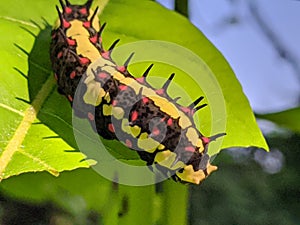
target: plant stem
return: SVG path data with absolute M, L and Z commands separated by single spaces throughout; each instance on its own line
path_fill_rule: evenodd
M 120 193 L 122 197 L 121 202 L 120 200 L 121 205 L 119 213 L 119 225 L 131 225 L 135 224 L 152 225 L 154 224 L 153 205 L 154 200 L 155 196 L 155 189 L 154 185 L 139 187 L 132 187 L 120 185 Z
M 105 205 L 102 214 L 103 212 L 103 217 L 102 221 L 104 225 L 108 224 L 111 225 L 118 225 L 119 223 L 118 213 L 119 211 L 119 205 L 120 197 L 119 190 L 114 188 L 115 183 L 111 183 L 111 191 L 108 201 Z
M 187 215 L 188 193 L 188 186 L 173 182 L 173 181 L 168 180 L 163 183 L 163 189 L 162 204 L 163 214 L 162 212 L 163 217 L 161 219 L 161 224 L 166 225 L 186 225 L 187 223 Z
M 186 17 L 188 17 L 188 0 L 175 0 L 175 11 L 176 11 L 181 14 L 185 16 Z

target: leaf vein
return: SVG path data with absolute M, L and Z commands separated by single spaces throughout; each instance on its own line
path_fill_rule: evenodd
M 19 23 L 23 25 L 32 26 L 30 27 L 38 28 L 36 25 L 30 22 L 25 21 L 17 19 L 12 17 L 4 16 L 0 16 L 0 19 L 4 19 L 10 21 Z
M 58 176 L 59 175 L 59 171 L 49 165 L 49 164 L 42 160 L 37 157 L 36 157 L 29 153 L 19 149 L 18 152 L 22 154 L 36 162 L 46 168 L 47 172 L 48 171 L 55 176 Z
M 0 102 L 0 107 L 6 109 L 19 115 L 23 117 L 24 115 L 24 113 L 20 111 L 5 104 L 1 103 Z
M 33 100 L 32 105 L 29 106 L 24 113 L 24 115 L 23 119 L 16 130 L 13 136 L 6 147 L 2 153 L 0 157 L 0 182 L 5 176 L 5 169 L 6 169 L 14 154 L 17 152 L 26 136 L 26 135 L 32 124 L 35 121 L 36 117 L 42 106 L 47 97 L 51 92 L 55 85 L 55 83 L 53 77 L 49 77 L 40 90 L 36 96 L 37 97 Z

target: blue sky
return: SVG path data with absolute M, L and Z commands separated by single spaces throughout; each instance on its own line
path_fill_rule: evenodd
M 249 99 L 251 105 L 255 111 L 261 113 L 278 111 L 297 106 L 300 96 L 300 74 L 296 74 L 291 65 L 287 62 L 279 57 L 271 42 L 265 37 L 249 11 L 248 2 L 251 1 L 256 3 L 259 11 L 279 40 L 300 64 L 300 1 L 292 0 L 237 0 L 233 1 L 225 0 L 189 0 L 189 13 L 191 22 L 195 24 L 222 53 L 229 62 L 242 85 L 245 93 Z M 173 8 L 173 0 L 159 0 L 159 2 L 169 8 Z M 227 20 L 234 15 L 238 18 L 238 22 L 234 24 L 229 24 Z M 232 5 L 231 2 L 237 2 Z

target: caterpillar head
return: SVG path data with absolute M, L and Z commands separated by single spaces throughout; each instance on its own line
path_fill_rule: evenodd
M 73 5 L 67 0 L 65 0 L 65 4 L 63 1 L 64 0 L 60 0 L 60 3 L 63 10 L 63 17 L 68 21 L 72 20 L 77 19 L 77 20 L 86 21 L 90 14 L 90 8 L 93 1 L 94 0 L 88 0 L 85 4 L 81 5 Z
M 203 152 L 195 152 L 194 154 L 189 161 L 186 166 L 185 166 L 180 170 L 178 170 L 173 178 L 183 183 L 188 183 L 199 184 L 208 176 L 214 171 L 217 170 L 217 166 L 211 165 L 209 161 L 210 157 L 207 155 L 208 145 L 211 141 L 213 141 L 222 136 L 226 135 L 226 133 L 220 133 L 209 137 L 205 137 L 203 136 L 199 137 L 199 141 L 203 144 L 200 144 L 203 146 L 204 150 Z

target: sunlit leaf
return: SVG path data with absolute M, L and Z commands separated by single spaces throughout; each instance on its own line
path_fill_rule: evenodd
M 51 26 L 57 16 L 55 6 L 59 2 L 55 0 L 13 0 L 8 3 L 3 0 L 0 4 L 0 25 L 2 33 L 0 53 L 1 53 L 0 116 L 0 179 L 4 179 L 24 172 L 47 171 L 55 175 L 64 170 L 71 170 L 82 167 L 89 167 L 93 160 L 83 160 L 87 157 L 77 150 L 76 142 L 73 135 L 71 107 L 65 98 L 57 93 L 51 70 L 48 51 L 49 47 Z M 223 143 L 219 142 L 220 148 L 211 151 L 210 154 L 216 154 L 221 149 L 236 146 L 246 147 L 255 146 L 267 149 L 266 143 L 257 125 L 247 99 L 243 93 L 240 85 L 227 62 L 218 50 L 208 41 L 204 35 L 185 18 L 174 12 L 166 9 L 153 1 L 141 0 L 112 0 L 110 1 L 96 1 L 101 3 L 101 21 L 106 21 L 108 25 L 103 37 L 104 45 L 109 46 L 116 38 L 121 38 L 121 45 L 129 42 L 141 40 L 162 40 L 174 43 L 191 50 L 201 58 L 207 69 L 218 82 L 221 92 L 224 97 L 224 103 L 226 115 L 219 118 L 214 117 L 213 119 L 226 125 L 222 131 L 227 133 Z M 211 135 L 212 105 L 198 113 L 201 131 L 207 136 Z M 189 96 L 194 99 L 205 93 L 198 89 L 191 86 L 186 76 L 181 74 L 180 67 L 174 82 L 185 88 Z M 126 159 L 137 159 L 137 155 L 133 152 L 119 151 L 120 145 L 112 143 L 110 150 L 119 158 Z M 163 77 L 167 77 L 176 69 L 165 67 L 158 64 L 154 72 Z M 142 66 L 131 67 L 133 74 L 140 77 Z M 170 94 L 181 95 L 171 87 Z M 192 78 L 201 82 L 201 73 L 198 77 Z M 184 98 L 181 103 L 186 105 Z

